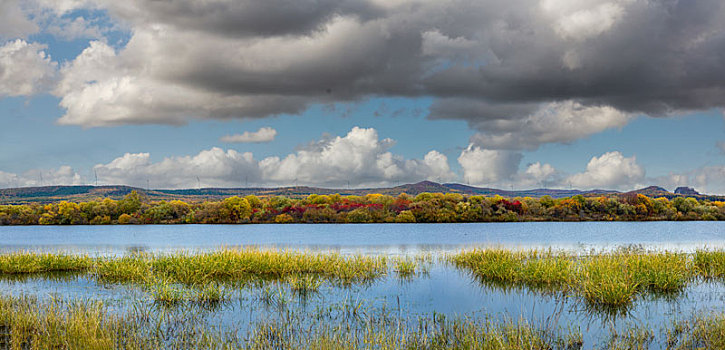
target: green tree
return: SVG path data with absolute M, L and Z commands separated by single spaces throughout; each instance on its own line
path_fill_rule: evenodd
M 234 196 L 235 197 L 230 197 L 223 200 L 223 206 L 227 209 L 230 222 L 235 223 L 245 222 L 249 221 L 252 212 L 252 208 L 247 199 Z
M 416 221 L 414 214 L 411 211 L 407 210 L 403 210 L 405 211 L 401 211 L 397 216 L 396 215 L 395 222 L 400 223 L 415 223 Z
M 126 195 L 123 199 L 118 202 L 118 210 L 120 214 L 126 213 L 127 214 L 133 214 L 137 212 L 141 209 L 142 203 L 143 201 L 141 196 L 134 190 L 130 193 Z

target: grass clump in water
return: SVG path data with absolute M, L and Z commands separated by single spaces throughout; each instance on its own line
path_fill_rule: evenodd
M 626 268 L 625 263 L 618 258 L 610 256 L 596 256 L 584 261 L 575 281 L 577 285 L 576 288 L 586 301 L 592 304 L 613 307 L 625 307 L 632 303 L 635 298 L 640 286 L 631 273 Z
M 625 307 L 631 304 L 639 294 L 650 291 L 659 294 L 675 294 L 681 292 L 695 276 L 692 266 L 692 262 L 688 255 L 665 252 L 659 253 L 651 253 L 628 250 L 582 256 L 570 255 L 548 251 L 515 251 L 500 249 L 479 250 L 465 251 L 448 258 L 457 267 L 467 269 L 484 282 L 504 287 L 521 286 L 538 289 L 572 291 L 582 297 L 589 303 L 594 305 L 617 308 Z
M 93 274 L 100 280 L 104 282 L 130 282 L 143 283 L 153 280 L 153 272 L 151 266 L 150 257 L 139 255 L 133 255 L 120 258 L 113 258 L 99 259 L 93 267 Z
M 556 254 L 550 251 L 546 252 L 532 251 L 525 252 L 500 249 L 470 250 L 451 256 L 450 260 L 458 267 L 467 269 L 482 280 L 503 286 L 510 285 L 526 285 L 530 287 L 548 288 L 554 286 L 565 286 L 573 280 L 573 268 L 574 262 L 566 256 L 561 254 Z
M 92 259 L 86 256 L 44 253 L 15 253 L 0 255 L 0 273 L 5 275 L 68 271 L 90 272 L 100 280 L 106 282 L 126 282 L 145 283 L 161 279 L 169 280 L 187 285 L 203 285 L 211 281 L 243 281 L 251 279 L 269 279 L 284 280 L 287 276 L 309 274 L 344 284 L 371 281 L 388 273 L 387 257 L 381 256 L 354 256 L 346 257 L 338 254 L 306 253 L 244 249 L 236 250 L 224 249 L 218 251 L 195 254 L 178 253 L 166 255 L 132 255 L 119 258 L 109 257 Z
M 86 271 L 93 264 L 93 260 L 89 257 L 85 255 L 75 255 L 44 253 L 18 252 L 0 255 L 0 273 L 5 274 L 20 274 L 41 273 L 64 272 L 77 272 Z
M 721 279 L 725 277 L 725 251 L 713 251 L 697 250 L 694 256 L 694 265 L 697 273 L 704 278 L 709 279 Z
M 418 260 L 407 257 L 402 257 L 395 259 L 394 264 L 394 272 L 401 278 L 410 278 L 415 275 L 418 268 Z
M 666 252 L 658 253 L 649 253 L 624 251 L 612 253 L 595 255 L 581 259 L 577 280 L 580 292 L 588 301 L 597 304 L 614 307 L 624 307 L 630 305 L 638 295 L 647 291 L 662 295 L 670 295 L 680 293 L 694 277 L 691 262 L 687 255 Z
M 135 327 L 127 320 L 110 314 L 101 303 L 73 301 L 66 303 L 54 301 L 41 307 L 36 300 L 28 298 L 5 298 L 0 298 L 0 326 L 8 330 L 9 338 L 8 344 L 10 349 L 97 349 L 104 350 L 116 348 L 133 349 L 142 349 L 142 341 L 136 336 Z
M 243 280 L 251 278 L 274 279 L 284 279 L 291 275 L 311 274 L 344 283 L 360 282 L 374 279 L 383 275 L 387 272 L 387 260 L 383 257 L 366 257 L 362 256 L 344 257 L 337 254 L 299 253 L 246 249 L 248 250 L 222 250 L 214 252 L 193 255 L 179 254 L 155 257 L 151 262 L 154 273 L 187 284 L 198 284 L 213 280 Z

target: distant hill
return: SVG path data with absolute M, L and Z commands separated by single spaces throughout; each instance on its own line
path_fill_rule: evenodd
M 664 197 L 670 199 L 677 197 L 691 197 L 700 200 L 721 201 L 725 200 L 725 196 L 711 195 L 701 194 L 691 188 L 685 187 L 678 187 L 674 193 L 670 192 L 665 189 L 661 187 L 655 186 L 652 186 L 633 191 L 628 192 L 625 194 L 639 193 L 653 198 Z
M 616 191 L 600 190 L 590 190 L 590 191 L 554 189 L 540 189 L 522 190 L 510 191 L 491 188 L 482 188 L 459 184 L 445 184 L 444 186 L 465 194 L 496 195 L 507 197 L 540 197 L 548 195 L 554 198 L 570 197 L 576 195 L 583 195 L 587 196 L 596 195 L 603 195 L 620 193 Z
M 624 193 L 610 190 L 594 190 L 584 191 L 572 189 L 537 189 L 509 191 L 491 188 L 484 188 L 452 183 L 442 184 L 429 181 L 424 181 L 416 183 L 385 188 L 335 189 L 300 186 L 273 188 L 214 188 L 163 190 L 154 189 L 150 190 L 122 185 L 112 186 L 49 186 L 0 189 L 0 204 L 43 203 L 56 202 L 64 200 L 79 202 L 107 198 L 119 199 L 135 190 L 151 200 L 169 200 L 178 199 L 188 201 L 218 200 L 229 196 L 244 196 L 252 194 L 263 197 L 280 195 L 292 197 L 302 197 L 312 194 L 364 195 L 378 193 L 396 196 L 402 193 L 413 195 L 425 192 L 449 192 L 470 195 L 498 195 L 506 197 L 540 197 L 546 195 L 556 198 L 570 197 L 576 195 L 590 196 L 611 195 L 623 195 L 639 193 L 655 198 L 660 197 L 672 198 L 680 196 L 712 200 L 725 200 L 725 196 L 715 196 L 699 194 L 677 194 L 660 187 L 652 186 Z
M 692 195 L 701 195 L 697 191 L 690 187 L 677 187 L 674 192 L 675 194 Z
M 662 187 L 656 186 L 650 186 L 645 188 L 633 191 L 628 192 L 625 194 L 642 194 L 652 198 L 665 197 L 671 198 L 676 196 L 676 194 L 668 191 Z

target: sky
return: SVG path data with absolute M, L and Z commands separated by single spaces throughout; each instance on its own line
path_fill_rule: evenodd
M 657 184 L 671 191 L 685 185 L 707 194 L 725 194 L 725 3 L 719 0 L 470 0 L 212 0 L 208 1 L 100 0 L 0 0 L 0 187 L 88 184 L 173 188 L 310 185 L 335 188 L 392 186 L 425 180 L 510 189 L 561 188 L 630 190 Z

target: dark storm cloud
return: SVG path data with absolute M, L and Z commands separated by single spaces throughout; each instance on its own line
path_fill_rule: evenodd
M 384 14 L 384 9 L 364 1 L 328 0 L 278 0 L 204 1 L 186 0 L 170 1 L 147 0 L 138 0 L 120 4 L 111 4 L 110 7 L 119 15 L 130 21 L 140 23 L 162 23 L 172 25 L 182 30 L 201 30 L 234 37 L 243 36 L 307 35 L 323 29 L 325 23 L 335 16 L 355 16 L 363 20 L 373 19 Z
M 179 1 L 136 1 L 107 3 L 111 15 L 133 24 L 133 36 L 126 47 L 106 56 L 86 52 L 65 69 L 65 87 L 57 91 L 67 112 L 61 123 L 95 126 L 138 122 L 154 112 L 153 122 L 177 123 L 188 118 L 262 117 L 283 113 L 299 113 L 313 103 L 331 103 L 360 100 L 374 96 L 433 96 L 430 117 L 464 119 L 484 134 L 498 137 L 517 128 L 533 128 L 540 142 L 560 142 L 535 123 L 575 122 L 603 109 L 612 119 L 587 125 L 590 133 L 623 124 L 623 113 L 665 116 L 675 112 L 724 107 L 725 98 L 725 9 L 721 0 L 674 1 L 596 0 L 441 1 Z M 89 73 L 88 65 L 119 67 L 113 73 L 99 69 L 95 75 Z M 96 90 L 113 91 L 107 99 L 95 99 Z M 534 149 L 539 141 L 525 147 Z M 555 115 L 564 110 L 566 117 Z

